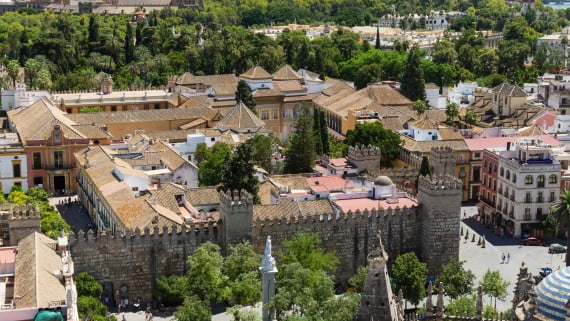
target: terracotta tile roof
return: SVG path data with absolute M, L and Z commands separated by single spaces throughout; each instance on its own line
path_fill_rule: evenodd
M 82 125 L 72 125 L 72 127 L 76 129 L 80 132 L 85 136 L 91 139 L 106 139 L 111 138 L 111 135 L 110 135 L 106 133 L 98 127 L 93 125 L 84 124 Z
M 167 143 L 163 141 L 158 141 L 153 144 L 149 145 L 148 149 L 140 154 L 142 156 L 138 158 L 122 158 L 121 160 L 133 167 L 147 166 L 160 165 L 164 164 L 169 169 L 173 171 L 177 170 L 183 166 L 188 165 L 197 169 L 196 165 L 190 162 L 183 157 Z
M 315 177 L 307 178 L 307 182 L 310 186 L 310 189 L 317 191 L 321 188 L 325 188 L 321 191 L 340 191 L 346 188 L 350 188 L 353 186 L 349 182 L 341 177 L 337 176 L 325 176 L 323 177 Z
M 176 84 L 181 85 L 190 85 L 203 84 L 211 86 L 215 85 L 224 84 L 234 84 L 234 88 L 237 87 L 238 79 L 239 78 L 232 74 L 210 75 L 196 76 L 189 72 L 187 72 L 177 78 Z
M 210 119 L 217 115 L 217 111 L 212 108 L 206 107 L 197 107 L 193 108 L 179 108 L 152 110 L 137 110 L 112 112 L 88 113 L 68 114 L 67 117 L 78 124 L 94 124 L 103 127 L 110 123 L 126 123 L 135 122 L 158 121 L 177 120 L 184 119 L 193 120 L 199 118 Z
M 292 189 L 303 190 L 307 190 L 311 187 L 307 181 L 307 177 L 300 175 L 274 175 L 268 178 L 277 186 L 288 187 Z
M 217 127 L 221 129 L 245 130 L 248 129 L 252 131 L 256 131 L 265 126 L 265 123 L 261 120 L 243 103 L 239 103 L 227 114 L 218 122 Z
M 438 127 L 438 131 L 440 135 L 442 140 L 463 140 L 463 136 L 462 136 L 460 131 L 454 128 L 446 127 L 442 128 L 443 126 Z
M 370 85 L 360 90 L 359 93 L 364 96 L 371 98 L 383 105 L 388 105 L 392 106 L 403 105 L 409 106 L 413 105 L 413 102 L 400 93 L 398 90 L 394 89 L 388 85 Z
M 288 65 L 284 65 L 286 66 L 281 67 L 278 71 L 273 74 L 273 79 L 274 81 L 295 80 L 302 80 L 303 78 Z
M 443 140 L 421 141 L 416 141 L 406 136 L 402 135 L 400 137 L 403 143 L 402 147 L 411 152 L 419 152 L 423 154 L 431 152 L 431 147 L 444 147 L 448 146 L 457 151 L 464 151 L 468 150 L 466 143 L 463 139 L 459 140 Z
M 418 205 L 416 201 L 407 197 L 397 198 L 398 202 L 396 203 L 392 203 L 385 200 L 376 200 L 365 198 L 356 199 L 338 200 L 334 202 L 342 209 L 340 210 L 345 213 L 350 211 L 354 212 L 358 210 L 363 211 L 366 209 L 370 210 L 375 209 L 377 210 L 382 209 L 387 209 L 391 208 L 394 209 L 398 207 L 402 208 L 405 207 L 409 208 L 414 207 Z
M 215 187 L 203 187 L 205 188 L 189 189 L 186 193 L 186 198 L 189 203 L 196 207 L 201 206 L 216 205 L 220 203 L 219 197 L 219 193 Z
M 254 91 L 252 95 L 254 98 L 263 97 L 283 96 L 284 94 L 279 91 L 276 89 L 272 89 L 266 88 L 268 89 L 259 89 Z
M 323 200 L 301 201 L 280 201 L 276 204 L 264 205 L 254 205 L 253 214 L 254 220 L 275 219 L 286 219 L 300 216 L 305 217 L 309 215 L 327 214 L 334 213 L 334 208 L 328 199 Z
M 259 79 L 271 79 L 274 77 L 261 67 L 257 65 L 240 75 L 241 78 L 252 79 L 252 80 Z
M 63 268 L 62 260 L 56 251 L 57 242 L 38 232 L 34 232 L 20 241 L 18 245 L 18 252 L 16 256 L 14 282 L 14 296 L 20 298 L 15 300 L 17 308 L 45 307 L 50 307 L 52 303 L 57 303 L 65 302 L 66 298 L 66 293 L 65 286 L 54 273 Z
M 30 140 L 44 140 L 51 137 L 55 126 L 60 126 L 63 136 L 69 139 L 86 139 L 87 137 L 73 126 L 78 124 L 69 119 L 65 113 L 58 108 L 46 97 L 29 106 L 8 111 L 8 117 L 15 127 L 24 145 Z
M 306 90 L 308 89 L 302 87 L 298 80 L 285 80 L 284 81 L 274 82 L 273 85 L 276 90 L 283 92 L 295 92 L 300 93 L 308 91 Z
M 201 117 L 188 123 L 183 125 L 179 126 L 179 129 L 183 130 L 192 129 L 199 126 L 206 124 L 207 124 L 208 121 L 205 119 Z
M 134 175 L 145 175 L 140 171 L 134 170 L 124 161 L 114 156 L 115 152 L 98 145 L 83 150 L 75 153 L 76 160 L 80 168 L 84 168 L 87 175 L 93 184 L 93 188 L 104 198 L 109 205 L 110 209 L 123 226 L 131 229 L 148 227 L 152 229 L 155 226 L 161 227 L 165 225 L 169 226 L 181 222 L 172 220 L 172 215 L 166 215 L 152 207 L 144 197 L 136 197 L 128 184 L 118 179 L 113 172 L 116 167 L 120 168 L 120 171 L 124 171 Z M 85 169 L 85 164 L 89 165 Z M 156 217 L 158 220 L 154 221 Z
M 525 97 L 528 95 L 517 85 L 510 85 L 504 82 L 499 85 L 493 88 L 492 91 L 499 94 L 504 95 L 515 97 Z
M 424 130 L 436 129 L 439 127 L 438 126 L 435 122 L 430 119 L 428 119 L 425 115 L 420 118 L 420 119 L 409 122 L 409 125 Z

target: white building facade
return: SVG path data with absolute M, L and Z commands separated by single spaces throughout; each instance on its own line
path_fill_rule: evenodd
M 500 152 L 499 159 L 497 212 L 502 215 L 501 225 L 505 233 L 516 237 L 539 236 L 540 222 L 549 212 L 550 203 L 558 199 L 560 194 L 560 185 L 561 165 L 552 155 L 552 146 L 545 144 L 540 139 L 527 138 L 518 140 L 512 145 L 508 145 L 507 150 Z

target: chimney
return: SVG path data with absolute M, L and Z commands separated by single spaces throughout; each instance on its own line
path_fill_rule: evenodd
M 107 76 L 102 79 L 100 84 L 101 88 L 101 91 L 104 95 L 112 93 L 113 88 L 113 81 L 111 77 L 112 76 Z

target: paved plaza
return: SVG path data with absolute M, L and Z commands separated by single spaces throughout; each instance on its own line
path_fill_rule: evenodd
M 509 293 L 505 301 L 501 301 L 497 300 L 497 308 L 500 312 L 511 308 L 512 295 L 521 263 L 524 262 L 528 267 L 528 271 L 534 275 L 538 275 L 541 267 L 551 267 L 554 271 L 564 267 L 564 258 L 565 254 L 548 254 L 548 246 L 519 246 L 520 240 L 507 237 L 503 238 L 496 235 L 475 220 L 472 216 L 477 215 L 477 207 L 472 207 L 463 207 L 462 210 L 466 212 L 467 218 L 463 219 L 462 226 L 464 230 L 469 229 L 470 236 L 474 231 L 481 235 L 485 235 L 487 240 L 485 249 L 477 246 L 477 242 L 471 242 L 471 235 L 466 243 L 462 238 L 460 248 L 460 260 L 466 260 L 465 267 L 473 271 L 477 278 L 477 285 L 487 270 L 499 270 L 503 278 L 510 283 L 509 289 Z M 501 257 L 504 252 L 505 255 L 510 254 L 510 262 L 506 263 L 501 263 Z M 485 305 L 489 304 L 489 298 L 488 296 L 484 298 Z

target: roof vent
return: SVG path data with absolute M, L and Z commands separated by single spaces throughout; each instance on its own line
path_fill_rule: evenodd
M 315 183 L 315 185 L 319 185 L 319 181 L 315 181 L 314 185 Z
M 386 201 L 386 203 L 391 204 L 395 204 L 399 203 L 399 199 L 397 198 L 387 198 Z

